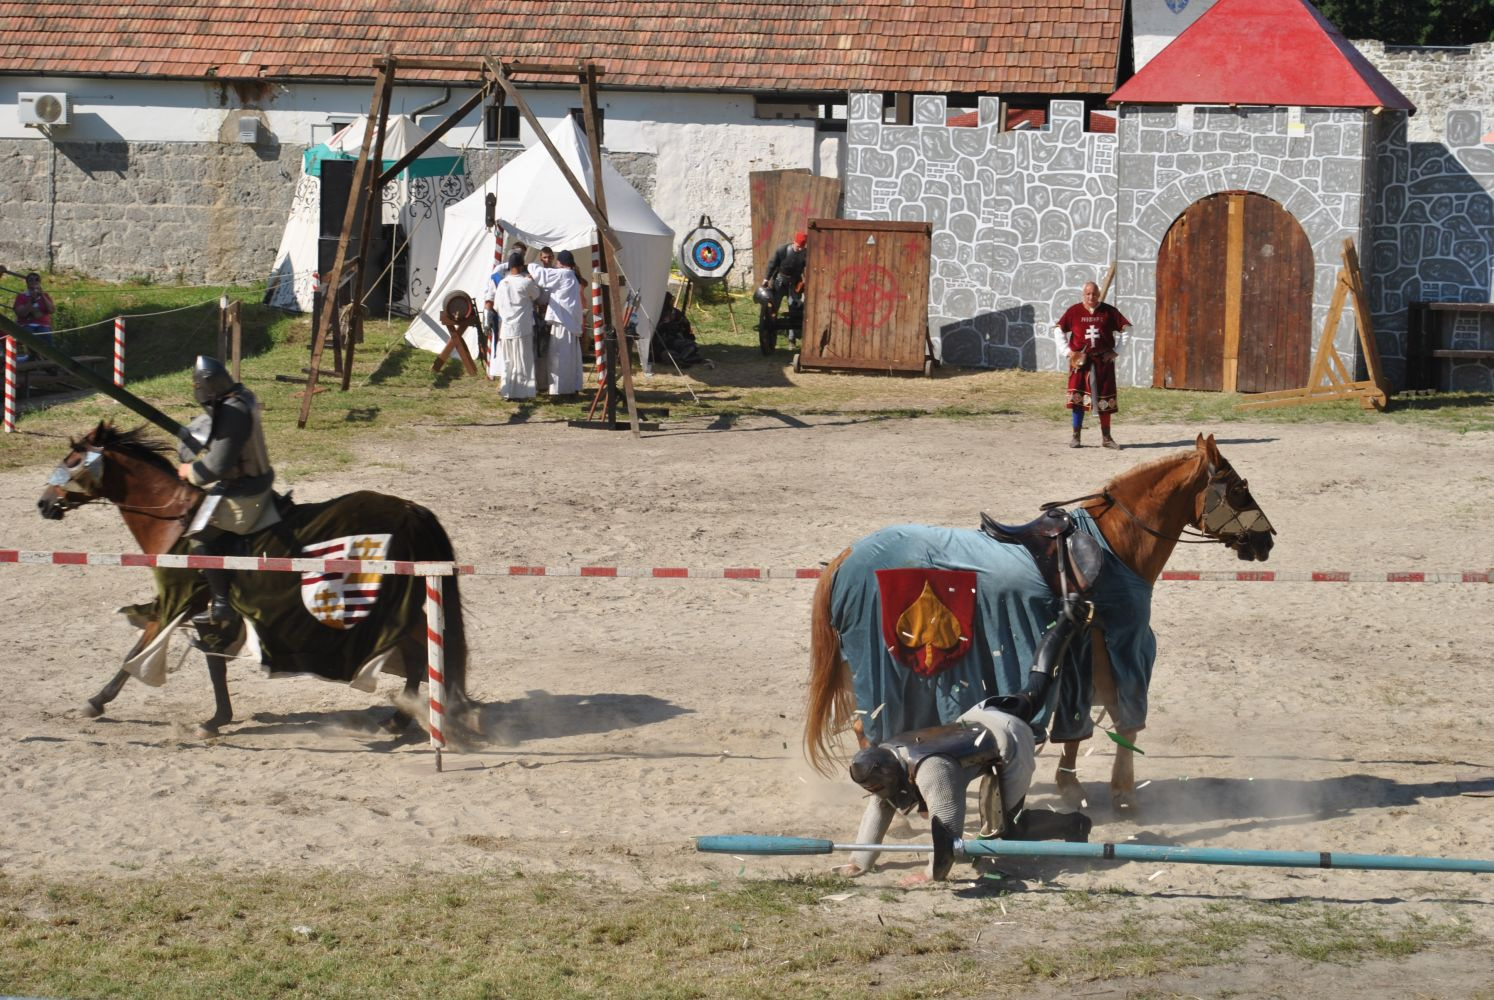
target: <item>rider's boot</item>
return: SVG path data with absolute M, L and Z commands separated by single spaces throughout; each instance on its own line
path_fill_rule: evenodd
M 191 619 L 192 624 L 199 629 L 207 629 L 232 624 L 238 621 L 241 616 L 229 601 L 232 571 L 221 569 L 203 569 L 203 573 L 208 585 L 211 596 L 208 607 Z
M 1073 429 L 1069 447 L 1073 448 L 1077 448 L 1081 447 L 1081 433 L 1080 429 Z

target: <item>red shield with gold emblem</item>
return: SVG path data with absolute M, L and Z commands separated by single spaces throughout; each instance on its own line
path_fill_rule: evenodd
M 976 572 L 967 570 L 941 570 L 925 568 L 901 568 L 876 570 L 881 603 L 883 637 L 889 651 L 897 660 L 920 676 L 931 677 L 953 666 L 970 648 L 977 582 Z

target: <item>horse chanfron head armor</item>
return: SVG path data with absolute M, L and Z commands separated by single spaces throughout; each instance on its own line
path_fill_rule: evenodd
M 235 384 L 231 375 L 220 361 L 208 356 L 198 356 L 192 372 L 194 399 L 205 408 L 209 408 L 222 400 L 232 391 Z
M 1274 528 L 1249 491 L 1247 482 L 1226 462 L 1221 459 L 1219 464 L 1210 464 L 1209 483 L 1204 492 L 1199 527 L 1206 535 L 1219 540 L 1244 560 L 1266 560 L 1273 545 Z

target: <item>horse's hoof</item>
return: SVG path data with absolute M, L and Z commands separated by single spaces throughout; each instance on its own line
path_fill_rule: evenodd
M 91 719 L 101 717 L 104 713 L 104 707 L 91 701 L 87 701 L 80 711 L 83 718 Z
M 1123 791 L 1112 791 L 1112 806 L 1118 812 L 1127 813 L 1137 811 L 1137 805 L 1136 796 L 1134 790 L 1125 790 Z
M 389 734 L 398 736 L 406 731 L 411 721 L 411 717 L 403 712 L 397 712 L 380 723 L 380 728 Z
M 1072 811 L 1076 811 L 1088 805 L 1082 784 L 1071 778 L 1057 782 L 1057 789 L 1065 806 Z
M 220 723 L 216 722 L 210 720 L 197 725 L 194 731 L 194 736 L 199 739 L 211 739 L 220 736 Z

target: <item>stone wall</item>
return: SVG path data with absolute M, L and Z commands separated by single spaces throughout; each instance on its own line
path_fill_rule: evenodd
M 1383 114 L 1375 137 L 1376 193 L 1371 205 L 1373 242 L 1367 265 L 1372 275 L 1369 282 L 1372 316 L 1387 371 L 1397 386 L 1403 383 L 1408 304 L 1414 301 L 1489 303 L 1494 285 L 1494 150 L 1482 141 L 1486 125 L 1480 111 L 1460 110 L 1447 112 L 1437 129 L 1442 141 L 1413 141 L 1405 114 Z M 1444 365 L 1439 377 L 1440 387 L 1473 391 L 1494 391 L 1494 368 L 1484 361 Z M 1448 321 L 1443 341 L 1429 346 L 1494 351 L 1494 337 L 1475 315 Z
M 0 237 L 0 261 L 11 267 L 74 269 L 108 281 L 143 276 L 162 281 L 235 283 L 263 279 L 274 259 L 301 169 L 301 147 L 253 147 L 231 143 L 149 143 L 0 140 L 0 176 L 6 177 L 6 227 Z
M 104 280 L 118 281 L 138 278 L 183 283 L 249 283 L 268 277 L 292 205 L 306 146 L 249 146 L 231 143 L 50 142 L 46 140 L 0 140 L 0 175 L 7 179 L 6 207 L 7 225 L 0 234 L 0 261 L 14 269 L 76 270 Z M 607 154 L 611 163 L 648 199 L 654 190 L 656 157 L 646 153 Z M 470 149 L 466 154 L 468 174 L 478 184 L 522 148 Z
M 1047 328 L 1079 295 L 1083 281 L 1102 279 L 1111 259 L 1116 202 L 1113 156 L 1115 136 L 1084 132 L 1082 102 L 1053 102 L 1046 130 L 1001 132 L 1000 100 L 982 97 L 976 127 L 949 127 L 944 97 L 915 97 L 911 126 L 883 125 L 881 94 L 854 94 L 850 96 L 843 213 L 851 219 L 927 221 L 934 227 L 928 319 L 936 353 L 946 363 L 987 367 L 1058 368 L 1058 354 Z
M 1410 142 L 1441 142 L 1445 136 L 1446 112 L 1452 109 L 1489 107 L 1494 93 L 1494 42 L 1455 48 L 1388 47 L 1379 41 L 1354 41 L 1354 46 L 1418 108 L 1407 124 L 1406 139 Z
M 1173 222 L 1189 205 L 1203 197 L 1228 190 L 1242 190 L 1264 195 L 1282 205 L 1302 226 L 1315 258 L 1312 340 L 1315 351 L 1336 281 L 1342 241 L 1350 237 L 1362 248 L 1367 174 L 1366 112 L 1340 109 L 1302 109 L 1300 134 L 1290 134 L 1287 108 L 1196 108 L 1180 117 L 1179 108 L 1124 106 L 1118 124 L 1118 294 L 1111 299 L 1133 323 L 1131 341 L 1118 362 L 1118 379 L 1129 385 L 1151 385 L 1156 313 L 1156 262 L 1161 242 Z M 1335 348 L 1352 370 L 1358 353 L 1356 335 L 1346 312 L 1336 333 Z

